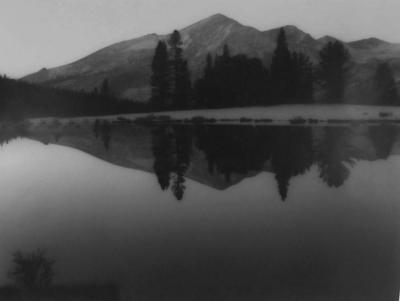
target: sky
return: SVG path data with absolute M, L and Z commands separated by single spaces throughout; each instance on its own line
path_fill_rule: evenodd
M 244 24 L 263 30 L 289 24 L 294 25 L 316 37 L 330 35 L 348 41 L 371 37 L 376 37 L 393 42 L 400 42 L 400 0 L 0 0 L 0 74 L 6 74 L 11 77 L 19 77 L 39 70 L 44 67 L 53 67 L 71 62 L 110 44 L 150 33 L 164 34 L 184 27 L 216 13 L 222 13 Z

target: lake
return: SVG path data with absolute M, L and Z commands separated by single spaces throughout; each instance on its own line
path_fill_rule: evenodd
M 0 154 L 0 235 L 2 244 L 0 258 L 0 283 L 6 283 L 13 251 L 43 248 L 55 261 L 55 282 L 63 284 L 90 283 L 116 283 L 122 300 L 397 300 L 399 296 L 400 128 L 394 125 L 272 126 L 157 124 L 147 126 L 128 123 L 86 122 L 53 125 L 42 123 L 16 131 L 2 130 Z

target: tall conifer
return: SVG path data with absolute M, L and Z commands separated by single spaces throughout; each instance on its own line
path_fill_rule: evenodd
M 156 48 L 155 53 L 152 64 L 152 70 L 151 85 L 152 89 L 151 104 L 154 109 L 164 109 L 168 106 L 169 90 L 169 67 L 167 46 L 165 42 L 161 41 L 160 40 Z

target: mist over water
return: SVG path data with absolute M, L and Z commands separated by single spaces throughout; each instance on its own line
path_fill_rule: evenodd
M 8 271 L 13 251 L 43 248 L 56 260 L 56 283 L 116 283 L 123 294 L 145 300 L 258 300 L 268 298 L 272 300 L 398 300 L 398 266 L 400 171 L 398 127 L 286 127 L 160 126 L 151 128 L 128 125 L 111 125 L 94 129 L 91 124 L 77 128 L 70 126 L 54 131 L 39 127 L 20 138 L 5 144 L 0 148 L 1 194 L 0 209 L 0 271 Z M 0 275 L 1 284 L 7 282 L 5 272 Z

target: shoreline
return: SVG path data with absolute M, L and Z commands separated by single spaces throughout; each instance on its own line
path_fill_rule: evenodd
M 34 124 L 47 123 L 59 123 L 63 124 L 71 122 L 79 122 L 100 120 L 114 122 L 154 123 L 199 124 L 225 124 L 272 125 L 300 125 L 365 123 L 378 124 L 384 123 L 395 124 L 400 124 L 400 107 L 355 105 L 281 105 L 270 107 L 254 107 L 238 108 L 194 110 L 180 111 L 169 111 L 150 113 L 140 113 L 74 117 L 48 117 L 27 119 Z

